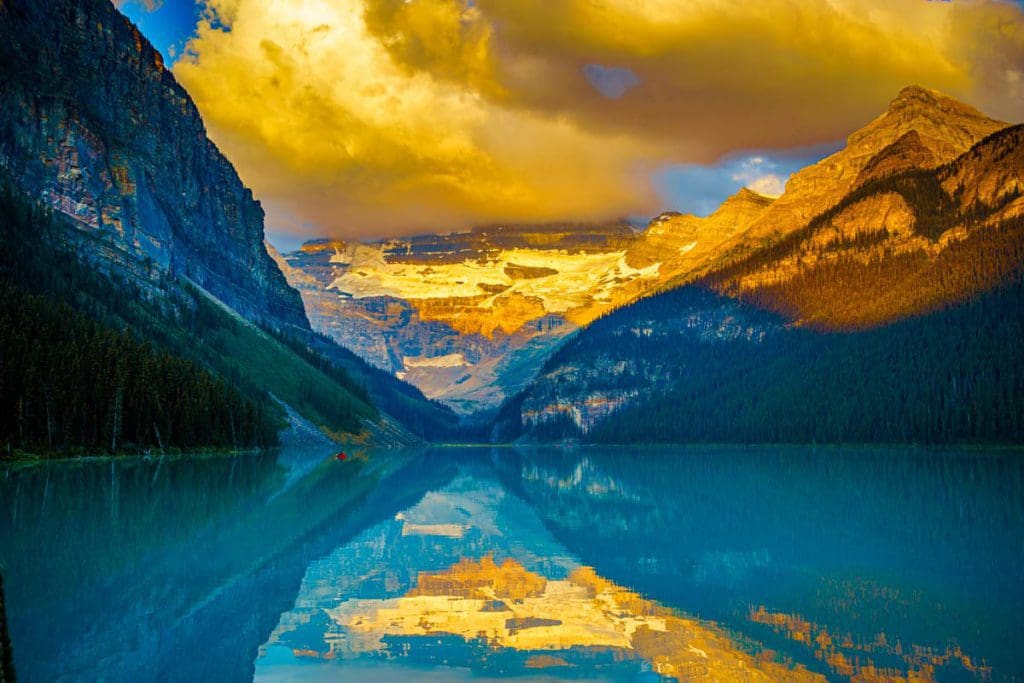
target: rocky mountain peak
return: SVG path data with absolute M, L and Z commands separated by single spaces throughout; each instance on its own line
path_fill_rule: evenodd
M 744 187 L 728 197 L 722 203 L 713 213 L 706 217 L 672 211 L 666 211 L 652 219 L 644 234 L 649 236 L 661 233 L 691 234 L 698 231 L 705 232 L 726 229 L 730 230 L 743 226 L 751 221 L 773 202 L 773 198 Z
M 941 106 L 942 102 L 957 102 L 951 98 L 938 91 L 917 85 L 909 85 L 902 89 L 890 103 L 888 112 L 893 112 L 908 108 L 929 107 Z
M 682 216 L 683 214 L 677 211 L 665 211 L 652 219 L 649 224 L 648 228 L 658 224 L 665 223 Z
M 918 86 L 910 86 L 901 91 L 883 114 L 849 136 L 845 147 L 834 154 L 794 174 L 787 183 L 785 193 L 772 203 L 744 234 L 737 236 L 736 243 L 756 244 L 766 238 L 778 237 L 798 229 L 842 199 L 862 179 L 862 173 L 875 160 L 878 164 L 871 173 L 883 173 L 893 169 L 905 170 L 912 167 L 933 168 L 952 161 L 989 135 L 1006 127 L 1006 123 L 988 118 L 972 107 L 944 94 Z M 910 133 L 916 134 L 894 145 Z
M 849 137 L 846 151 L 851 163 L 865 162 L 909 132 L 917 132 L 919 143 L 933 153 L 932 166 L 947 162 L 965 152 L 982 139 L 1007 125 L 1003 122 L 990 119 L 976 109 L 945 94 L 918 86 L 911 86 L 903 89 L 891 103 L 885 113 Z
M 323 252 L 339 252 L 343 251 L 348 247 L 347 243 L 341 240 L 326 238 L 320 238 L 307 241 L 300 246 L 300 251 L 309 254 L 315 254 Z
M 990 120 L 985 115 L 973 107 L 939 91 L 912 84 L 902 89 L 890 103 L 887 111 L 887 115 L 910 115 L 930 114 L 938 112 L 948 116 L 954 116 L 984 120 Z

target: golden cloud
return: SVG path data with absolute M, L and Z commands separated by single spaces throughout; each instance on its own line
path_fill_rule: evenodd
M 445 230 L 491 221 L 594 220 L 661 209 L 647 179 L 651 169 L 668 162 L 709 161 L 736 149 L 786 147 L 835 140 L 874 117 L 904 85 L 918 82 L 985 105 L 995 115 L 1018 120 L 1024 110 L 1021 58 L 1024 53 L 1024 14 L 1010 2 L 925 2 L 921 0 L 774 0 L 755 4 L 739 0 L 430 0 L 207 0 L 208 15 L 174 71 L 196 100 L 215 139 L 268 204 L 334 235 L 382 234 L 425 229 Z M 629 70 L 637 77 L 620 97 L 608 98 L 587 80 L 587 65 Z

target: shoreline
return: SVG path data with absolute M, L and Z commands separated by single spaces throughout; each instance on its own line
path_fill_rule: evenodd
M 473 442 L 444 442 L 405 447 L 411 450 L 432 449 L 444 450 L 473 449 L 527 450 L 544 449 L 563 451 L 607 451 L 633 449 L 645 451 L 750 451 L 806 448 L 811 451 L 857 451 L 866 452 L 877 449 L 898 449 L 911 453 L 965 452 L 970 453 L 1013 453 L 1024 452 L 1024 444 L 903 444 L 875 443 L 865 444 L 717 443 L 616 444 L 538 443 L 523 444 L 507 443 L 493 444 Z M 230 457 L 281 450 L 287 446 L 276 446 L 267 448 L 176 450 L 158 454 L 127 453 L 70 455 L 66 454 L 50 456 L 32 453 L 16 452 L 10 456 L 0 455 L 0 465 L 17 466 L 29 466 L 52 463 L 90 463 L 108 461 L 130 461 L 151 462 L 166 458 L 205 458 Z M 391 447 L 349 443 L 337 445 L 364 450 L 404 450 Z
M 163 453 L 150 453 L 128 452 L 109 454 L 93 454 L 73 455 L 65 454 L 49 455 L 21 452 L 16 452 L 9 456 L 5 455 L 0 456 L 0 464 L 23 464 L 27 465 L 51 463 L 90 462 L 113 460 L 138 460 L 144 462 L 151 462 L 162 458 L 199 457 L 224 457 L 260 453 L 274 450 L 281 447 L 268 448 L 220 449 L 178 450 L 167 450 Z

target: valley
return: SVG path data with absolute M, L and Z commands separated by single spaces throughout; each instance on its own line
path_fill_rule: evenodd
M 901 90 L 882 114 L 849 136 L 844 149 L 792 175 L 778 199 L 743 188 L 705 218 L 667 211 L 639 230 L 625 223 L 605 226 L 550 225 L 497 227 L 368 243 L 316 240 L 276 258 L 290 284 L 300 291 L 313 327 L 375 365 L 412 384 L 462 415 L 488 415 L 524 390 L 528 394 L 553 375 L 547 360 L 564 344 L 595 321 L 642 298 L 694 283 L 753 307 L 782 315 L 779 325 L 821 330 L 865 330 L 941 309 L 1011 281 L 1020 264 L 1014 227 L 1004 227 L 1022 213 L 1021 131 L 938 92 L 914 86 Z M 641 387 L 616 392 L 576 394 L 553 407 L 524 408 L 523 425 L 556 414 L 586 431 L 598 420 L 637 402 Z M 648 335 L 674 323 L 657 319 L 636 334 Z M 645 374 L 645 383 L 655 387 L 665 378 Z M 711 311 L 710 319 L 721 319 L 729 336 L 729 319 Z
M 420 388 L 427 397 L 445 402 L 461 414 L 493 410 L 524 386 L 564 338 L 601 316 L 667 284 L 687 280 L 718 262 L 725 244 L 771 205 L 772 199 L 743 188 L 707 218 L 666 212 L 641 231 L 625 223 L 606 226 L 555 225 L 479 228 L 469 232 L 349 244 L 325 239 L 309 242 L 296 252 L 275 256 L 290 284 L 300 291 L 313 327 L 377 366 Z

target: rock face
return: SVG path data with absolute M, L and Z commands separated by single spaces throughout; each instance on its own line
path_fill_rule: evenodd
M 636 267 L 644 267 L 658 263 L 661 281 L 685 278 L 713 264 L 722 253 L 721 247 L 731 239 L 746 232 L 750 225 L 767 211 L 775 199 L 743 188 L 724 202 L 714 213 L 706 217 L 667 213 L 655 219 L 637 242 L 631 248 L 627 256 L 627 262 Z
M 912 130 L 899 138 L 874 156 L 859 173 L 853 186 L 858 187 L 870 181 L 875 180 L 907 170 L 930 168 L 936 166 L 935 155 L 924 143 L 920 135 L 916 130 Z
M 143 282 L 170 275 L 191 280 L 246 317 L 273 326 L 308 326 L 301 301 L 263 247 L 263 210 L 226 159 L 207 138 L 202 120 L 191 99 L 164 67 L 160 55 L 107 0 L 4 0 L 0 5 L 0 63 L 4 76 L 0 84 L 0 168 L 14 178 L 23 191 L 73 219 L 81 234 L 76 242 L 79 253 L 102 267 L 113 267 Z
M 993 211 L 990 221 L 1021 215 L 1021 197 L 1024 193 L 1024 125 L 1017 125 L 992 135 L 965 154 L 939 174 L 943 191 L 958 202 L 962 211 Z

